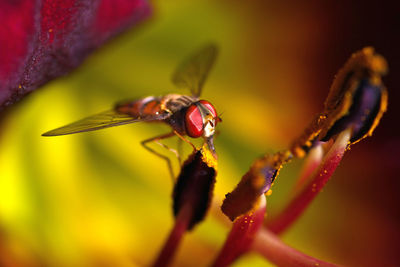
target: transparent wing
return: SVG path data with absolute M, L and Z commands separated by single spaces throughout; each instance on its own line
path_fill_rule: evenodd
M 211 44 L 204 47 L 200 50 L 195 53 L 186 60 L 181 63 L 176 70 L 172 77 L 172 82 L 178 87 L 183 88 L 187 88 L 191 91 L 192 95 L 197 97 L 200 96 L 203 85 L 216 59 L 218 53 L 218 49 L 215 44 Z
M 81 132 L 92 131 L 115 126 L 132 123 L 140 121 L 144 121 L 142 119 L 136 118 L 126 114 L 119 113 L 113 110 L 109 110 L 111 111 L 107 111 L 93 115 L 67 125 L 55 129 L 42 134 L 42 136 L 54 136 L 72 134 Z

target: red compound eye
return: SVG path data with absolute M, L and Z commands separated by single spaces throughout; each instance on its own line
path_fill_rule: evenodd
M 209 102 L 205 100 L 200 100 L 199 102 L 202 104 L 210 111 L 214 118 L 217 118 L 217 113 L 213 105 Z
M 203 119 L 200 112 L 199 108 L 194 104 L 192 104 L 187 110 L 185 116 L 185 123 L 186 129 L 188 136 L 196 138 L 202 136 L 203 132 Z

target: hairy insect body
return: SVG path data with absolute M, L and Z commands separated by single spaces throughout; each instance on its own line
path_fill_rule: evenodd
M 116 105 L 115 111 L 126 114 L 133 117 L 139 118 L 142 120 L 149 120 L 157 122 L 164 122 L 170 125 L 177 133 L 184 135 L 186 134 L 184 116 L 185 118 L 185 112 L 188 107 L 197 101 L 197 98 L 185 95 L 175 94 L 170 94 L 158 97 L 154 96 L 145 97 L 145 98 L 127 102 L 124 102 Z M 154 118 L 159 118 L 158 120 L 154 120 Z

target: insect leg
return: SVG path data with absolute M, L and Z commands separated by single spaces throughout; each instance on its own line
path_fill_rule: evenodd
M 174 153 L 178 160 L 179 164 L 181 164 L 181 161 L 180 152 L 160 142 L 160 139 L 156 140 L 154 140 L 154 142 L 166 149 L 172 152 L 173 153 Z
M 180 138 L 178 138 L 177 145 L 177 151 L 178 155 L 180 155 L 182 154 L 182 139 Z M 182 162 L 180 161 L 182 161 L 180 156 L 178 157 L 180 158 L 178 158 L 180 166 L 182 166 Z
M 177 132 L 175 131 L 172 132 L 179 137 L 179 138 L 187 143 L 192 146 L 193 150 L 197 150 L 195 146 L 194 146 L 192 142 L 191 142 L 183 136 Z
M 179 156 L 177 151 L 173 149 L 170 148 L 164 144 L 161 143 L 160 140 L 168 138 L 173 136 L 176 134 L 173 132 L 170 133 L 150 138 L 145 140 L 141 142 L 141 144 L 145 149 L 159 157 L 165 160 L 166 160 L 170 174 L 172 178 L 172 181 L 175 182 L 175 178 L 172 167 L 171 160 L 166 156 L 156 151 L 147 145 L 147 143 L 152 142 L 154 142 L 163 147 L 171 151 L 176 155 L 177 155 L 179 162 L 180 160 L 180 156 Z

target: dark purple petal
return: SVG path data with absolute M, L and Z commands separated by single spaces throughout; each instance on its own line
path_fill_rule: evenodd
M 12 104 L 20 99 L 25 95 L 52 79 L 66 74 L 78 66 L 92 51 L 110 38 L 147 17 L 150 13 L 150 8 L 146 0 L 99 0 L 95 1 L 83 0 L 21 0 L 17 1 L 0 1 L 0 16 L 2 23 L 0 30 L 0 109 Z

